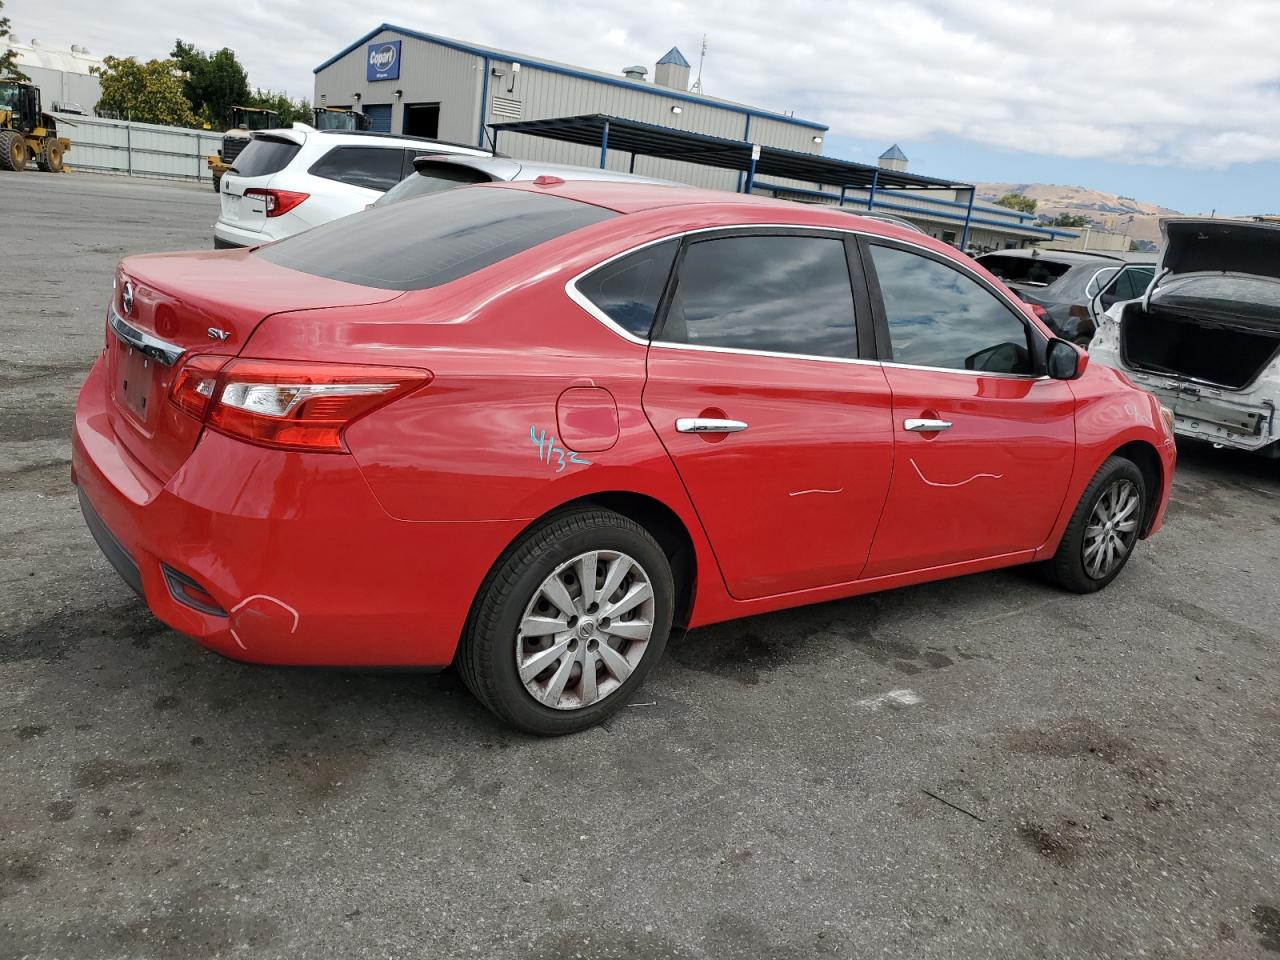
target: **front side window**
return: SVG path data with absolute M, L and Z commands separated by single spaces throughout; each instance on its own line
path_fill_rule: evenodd
M 375 208 L 298 233 L 255 250 L 254 255 L 273 263 L 319 277 L 390 290 L 420 290 L 445 284 L 568 233 L 616 216 L 612 210 L 559 197 L 522 191 L 482 188 L 448 191 L 404 203 Z
M 403 152 L 401 148 L 385 148 L 354 146 L 341 146 L 330 150 L 307 171 L 315 176 L 373 190 L 385 191 L 400 181 L 403 162 Z
M 857 350 L 853 296 L 843 240 L 829 238 L 784 235 L 723 237 L 690 243 L 680 267 L 676 287 L 659 339 L 666 342 L 835 358 L 856 358 Z
M 673 239 L 649 246 L 604 265 L 577 282 L 577 290 L 614 322 L 633 335 L 642 338 L 649 336 L 661 297 L 666 285 L 679 243 Z
M 1027 324 L 979 282 L 958 270 L 933 259 L 896 248 L 872 244 L 872 261 L 882 297 L 894 362 L 927 367 L 1015 374 L 1032 374 Z

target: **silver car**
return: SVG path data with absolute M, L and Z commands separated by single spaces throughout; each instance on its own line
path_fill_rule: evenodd
M 1089 349 L 1093 360 L 1122 371 L 1174 411 L 1176 434 L 1280 458 L 1280 425 L 1276 418 L 1280 400 L 1280 225 L 1199 218 L 1180 218 L 1161 221 L 1164 250 L 1154 281 L 1139 298 L 1117 302 L 1102 314 Z M 1111 283 L 1123 281 L 1123 270 Z
M 416 172 L 408 175 L 370 206 L 380 206 L 461 186 L 483 183 L 509 181 L 531 181 L 544 176 L 559 178 L 563 180 L 624 181 L 677 186 L 686 186 L 675 182 L 591 167 L 535 162 L 503 157 L 464 157 L 440 154 L 419 156 L 412 161 Z

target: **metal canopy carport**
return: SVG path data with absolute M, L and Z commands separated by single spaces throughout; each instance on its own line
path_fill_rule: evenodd
M 751 193 L 757 174 L 838 187 L 842 197 L 848 188 L 869 190 L 869 207 L 873 207 L 877 190 L 954 190 L 968 195 L 961 249 L 967 244 L 975 194 L 974 185 L 921 176 L 823 156 L 680 130 L 634 120 L 600 114 L 491 123 L 493 149 L 497 151 L 499 135 L 504 132 L 518 133 L 600 148 L 600 166 L 604 168 L 610 148 L 630 153 L 632 172 L 638 155 L 698 164 L 745 173 L 740 192 Z

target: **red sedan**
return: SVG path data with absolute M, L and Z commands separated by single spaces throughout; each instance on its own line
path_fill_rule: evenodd
M 818 207 L 662 186 L 547 180 L 465 188 L 373 210 L 255 250 L 134 256 L 121 263 L 107 317 L 106 344 L 77 401 L 73 471 L 87 523 L 104 552 L 160 620 L 229 658 L 260 663 L 388 667 L 458 667 L 469 688 L 502 718 L 535 734 L 567 733 L 596 723 L 625 703 L 661 655 L 673 625 L 695 625 L 1033 561 L 1066 589 L 1086 593 L 1107 585 L 1163 519 L 1176 458 L 1168 414 L 1151 396 L 1051 333 L 1000 282 L 946 245 L 889 225 Z

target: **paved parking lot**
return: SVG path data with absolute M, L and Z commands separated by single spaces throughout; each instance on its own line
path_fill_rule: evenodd
M 0 590 L 0 958 L 199 957 L 773 958 L 842 957 L 1248 957 L 1280 952 L 1280 659 L 1280 464 L 1185 446 L 1168 523 L 1103 595 L 1066 596 L 1021 570 L 995 573 L 727 624 L 678 638 L 635 702 L 603 728 L 552 742 L 511 734 L 471 699 L 456 677 L 266 669 L 227 663 L 160 625 L 133 599 L 84 531 L 68 476 L 70 419 L 77 387 L 100 345 L 113 264 L 126 253 L 208 247 L 217 199 L 206 189 L 90 176 L 0 173 Z

